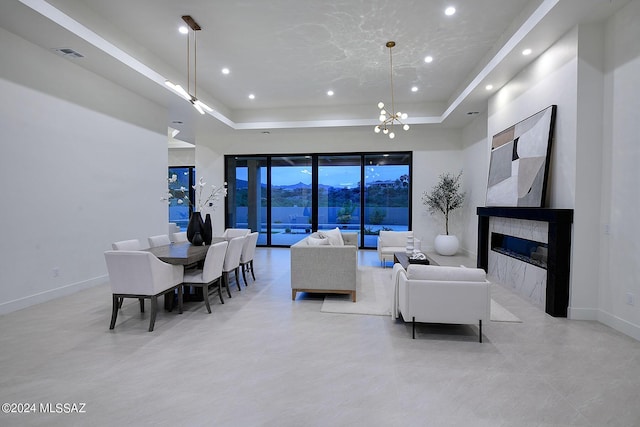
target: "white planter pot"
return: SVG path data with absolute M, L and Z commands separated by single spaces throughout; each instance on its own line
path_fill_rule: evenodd
M 451 256 L 456 254 L 458 250 L 459 246 L 459 242 L 457 237 L 453 235 L 437 235 L 434 244 L 436 252 L 441 255 L 447 256 Z

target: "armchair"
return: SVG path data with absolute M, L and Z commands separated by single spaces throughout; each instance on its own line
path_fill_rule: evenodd
M 426 265 L 409 265 L 406 271 L 398 262 L 393 268 L 394 291 L 392 309 L 392 318 L 398 318 L 401 314 L 404 322 L 412 322 L 413 338 L 415 338 L 415 322 L 459 324 L 471 324 L 478 323 L 479 331 L 479 342 L 482 342 L 482 322 L 490 320 L 490 283 L 486 279 L 486 274 L 484 270 L 477 268 L 453 267 Z
M 420 245 L 421 243 L 419 239 L 415 238 L 413 231 L 389 231 L 381 230 L 379 233 L 379 237 L 377 243 L 377 250 L 379 259 L 384 267 L 386 267 L 386 261 L 393 261 L 393 256 L 394 252 L 406 252 L 407 238 L 410 236 L 414 236 L 414 248 L 420 250 Z

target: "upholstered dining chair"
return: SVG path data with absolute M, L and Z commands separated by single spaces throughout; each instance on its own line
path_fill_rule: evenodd
M 137 239 L 131 239 L 129 240 L 120 241 L 112 243 L 112 250 L 118 250 L 137 251 L 143 249 L 141 242 Z M 139 300 L 141 311 L 142 313 L 144 310 L 144 299 L 140 298 Z M 121 308 L 123 303 L 123 298 L 119 298 L 119 308 Z
M 229 276 L 231 272 L 234 272 L 238 290 L 241 290 L 239 279 L 239 265 L 243 247 L 246 237 L 242 236 L 243 237 L 236 237 L 229 240 L 223 266 L 223 277 L 228 296 L 231 298 L 231 295 L 229 287 Z
M 104 252 L 112 293 L 112 315 L 109 329 L 114 329 L 121 299 L 126 298 L 151 299 L 151 309 L 149 325 L 149 332 L 153 331 L 157 312 L 157 297 L 178 289 L 179 313 L 183 313 L 181 303 L 182 299 L 183 265 L 172 265 L 161 261 L 151 253 L 146 251 L 118 251 L 108 251 Z M 144 312 L 144 304 L 140 302 L 141 312 Z
M 232 238 L 246 236 L 251 232 L 251 230 L 247 228 L 227 228 L 224 232 L 222 236 L 224 238 L 227 240 L 231 240 Z
M 141 242 L 137 239 L 130 239 L 132 240 L 128 240 L 120 241 L 112 243 L 112 249 L 115 250 L 127 250 L 131 251 L 135 250 L 139 250 L 143 249 L 142 246 Z
M 254 281 L 256 281 L 253 266 L 253 261 L 257 244 L 257 241 L 259 236 L 259 232 L 253 232 L 246 237 L 240 259 L 240 264 L 243 280 L 244 278 L 245 286 L 247 286 L 246 272 L 250 271 Z
M 153 248 L 155 247 L 169 245 L 171 242 L 169 235 L 165 234 L 163 235 L 159 235 L 148 237 L 148 242 L 150 247 Z
M 176 243 L 188 242 L 186 230 L 182 232 L 177 232 L 172 234 L 171 237 L 171 242 Z
M 202 287 L 203 297 L 208 313 L 211 313 L 209 298 L 209 287 L 217 282 L 217 292 L 222 305 L 224 302 L 221 291 L 222 287 L 222 270 L 228 245 L 228 241 L 224 241 L 211 245 L 208 249 L 203 268 L 189 271 L 184 274 L 183 286 Z M 184 289 L 179 295 L 179 300 L 184 293 Z M 179 306 L 182 306 L 182 301 L 179 301 Z

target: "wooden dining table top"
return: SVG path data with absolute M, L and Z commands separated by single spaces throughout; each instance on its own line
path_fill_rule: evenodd
M 147 249 L 147 251 L 151 252 L 160 260 L 167 263 L 177 265 L 188 265 L 205 259 L 208 250 L 210 246 L 206 245 L 198 246 L 194 245 L 189 242 L 179 242 Z M 225 239 L 221 237 L 214 237 L 211 244 L 225 241 Z

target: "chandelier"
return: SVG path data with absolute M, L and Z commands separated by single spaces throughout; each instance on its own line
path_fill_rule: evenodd
M 402 122 L 402 120 L 406 120 L 408 117 L 407 113 L 396 112 L 394 104 L 393 79 L 393 70 L 392 49 L 395 45 L 395 41 L 388 41 L 385 46 L 389 48 L 390 62 L 391 99 L 391 111 L 385 110 L 385 105 L 382 101 L 378 103 L 378 107 L 380 110 L 379 120 L 381 123 L 375 126 L 374 131 L 376 133 L 382 133 L 389 136 L 390 139 L 396 138 L 393 129 L 394 124 L 400 125 L 405 131 L 409 129 L 409 125 Z
M 205 114 L 205 109 L 209 112 L 213 112 L 213 109 L 197 98 L 197 41 L 196 32 L 201 30 L 201 28 L 190 15 L 182 16 L 189 29 L 187 31 L 187 87 L 186 91 L 180 84 L 175 84 L 168 80 L 165 81 L 165 84 L 185 99 L 190 102 L 197 111 L 201 114 Z M 191 78 L 191 60 L 190 56 L 191 52 L 191 38 L 193 38 L 193 78 L 194 82 L 193 89 L 193 96 L 191 93 L 190 76 Z

